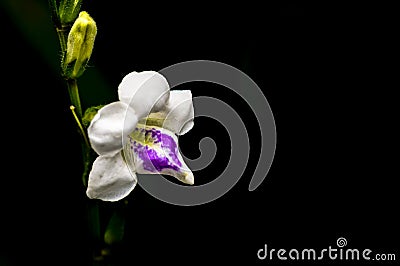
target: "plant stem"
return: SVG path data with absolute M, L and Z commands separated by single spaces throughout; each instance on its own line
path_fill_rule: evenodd
M 66 79 L 67 83 L 70 100 L 72 104 L 73 108 L 71 108 L 78 127 L 80 133 L 84 141 L 81 144 L 82 150 L 83 168 L 84 166 L 82 177 L 83 186 L 87 187 L 87 177 L 89 172 L 90 162 L 90 152 L 91 148 L 87 137 L 85 131 L 82 126 L 82 110 L 79 93 L 78 87 L 76 79 Z M 76 108 L 76 113 L 75 111 Z
M 87 179 L 91 165 L 92 151 L 85 129 L 82 125 L 82 115 L 83 115 L 78 86 L 76 79 L 67 78 L 62 74 L 66 80 L 71 106 L 71 110 L 77 125 L 80 134 L 82 138 L 81 144 L 83 161 L 83 168 L 82 181 L 85 188 L 87 185 Z M 97 202 L 90 201 L 87 211 L 88 211 L 88 225 L 90 232 L 91 240 L 94 244 L 92 259 L 93 265 L 100 265 L 101 262 L 96 261 L 95 252 L 102 245 L 99 211 L 99 206 Z M 71 28 L 71 24 L 64 24 L 60 22 L 59 12 L 56 0 L 49 0 L 49 5 L 52 13 L 52 17 L 59 41 L 61 50 L 61 68 L 63 68 L 64 57 L 66 56 L 67 48 L 68 35 Z M 61 3 L 65 3 L 63 0 Z
M 82 115 L 82 110 L 79 93 L 77 82 L 77 80 L 75 79 L 69 79 L 65 80 L 67 81 L 68 90 L 70 98 L 71 103 L 76 109 L 76 113 L 79 121 L 78 126 L 81 125 Z
M 82 117 L 83 113 L 79 93 L 78 85 L 76 79 L 67 78 L 66 81 L 67 86 L 70 100 L 72 106 L 74 106 L 74 110 L 72 110 L 80 133 L 83 139 L 81 143 L 82 150 L 83 168 L 82 181 L 84 186 L 87 187 L 87 177 L 89 172 L 90 162 L 90 156 L 91 148 L 87 137 L 85 131 L 82 126 Z M 66 55 L 68 35 L 71 27 L 71 25 L 67 24 L 63 24 L 59 23 L 59 18 L 53 19 L 55 22 L 55 26 L 60 45 L 61 51 L 61 67 L 62 67 L 64 56 Z M 54 9 L 54 6 L 50 6 L 53 8 L 53 16 L 57 15 L 57 9 Z M 52 3 L 52 0 L 49 1 Z
M 59 14 L 56 0 L 49 0 L 49 6 L 51 11 L 51 15 L 53 22 L 56 27 L 56 28 L 60 25 Z
M 57 34 L 60 44 L 62 55 L 63 57 L 67 49 L 67 43 L 68 35 L 70 28 L 69 26 L 56 26 L 56 30 Z
M 87 177 L 89 172 L 90 162 L 90 154 L 91 148 L 90 144 L 83 127 L 81 121 L 78 117 L 77 113 L 75 111 L 75 106 L 71 105 L 70 108 L 77 124 L 81 134 L 84 140 L 84 143 L 82 143 L 82 152 L 84 164 L 84 168 L 82 176 L 83 185 L 86 187 L 87 185 Z
M 86 135 L 83 127 L 75 111 L 75 106 L 71 105 L 70 108 L 80 131 L 84 139 L 85 143 L 89 148 L 90 145 L 88 139 Z
M 71 110 L 72 111 L 78 127 L 80 134 L 83 139 L 81 143 L 82 152 L 83 166 L 82 181 L 84 186 L 87 187 L 87 177 L 88 177 L 91 160 L 90 154 L 91 148 L 88 138 L 84 129 L 82 125 L 82 109 L 80 100 L 79 91 L 76 79 L 67 79 L 67 85 L 71 103 L 72 103 Z

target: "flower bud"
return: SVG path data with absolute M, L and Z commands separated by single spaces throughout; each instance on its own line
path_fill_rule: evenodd
M 66 53 L 63 59 L 63 73 L 65 77 L 72 78 L 77 78 L 82 75 L 86 67 L 87 63 L 91 56 L 97 31 L 97 27 L 95 21 L 91 18 L 87 12 L 81 11 L 79 16 L 75 21 L 70 31 L 68 36 L 67 47 Z
M 72 23 L 76 18 L 80 10 L 82 2 L 82 0 L 62 0 L 59 7 L 59 12 L 60 22 L 63 24 Z

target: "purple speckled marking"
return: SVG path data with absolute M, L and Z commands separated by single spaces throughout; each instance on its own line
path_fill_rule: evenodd
M 157 129 L 153 128 L 149 130 L 147 130 L 145 131 L 145 135 L 149 135 L 147 134 L 151 133 L 151 136 L 154 141 L 154 143 L 160 143 L 158 142 L 162 141 L 162 134 L 160 130 L 155 130 Z
M 131 148 L 137 155 L 137 156 L 143 160 L 143 168 L 148 171 L 154 171 L 155 168 L 159 172 L 167 168 L 179 171 L 182 164 L 179 159 L 177 155 L 179 151 L 176 143 L 174 139 L 170 136 L 161 132 L 161 131 L 154 128 L 149 129 L 145 131 L 145 140 L 147 135 L 151 134 L 151 138 L 155 141 L 154 142 L 156 149 L 154 149 L 148 145 L 144 145 L 131 139 Z M 157 152 L 158 148 L 161 151 Z M 169 158 L 165 155 L 168 154 Z

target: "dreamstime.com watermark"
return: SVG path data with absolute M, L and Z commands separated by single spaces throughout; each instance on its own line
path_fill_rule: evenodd
M 257 258 L 260 260 L 287 260 L 300 261 L 321 260 L 362 261 L 360 260 L 371 261 L 396 261 L 396 253 L 378 253 L 374 252 L 370 249 L 344 248 L 347 246 L 347 240 L 341 236 L 336 242 L 336 246 L 328 246 L 328 248 L 320 249 L 289 249 L 291 250 L 268 248 L 267 244 L 262 248 L 257 251 Z

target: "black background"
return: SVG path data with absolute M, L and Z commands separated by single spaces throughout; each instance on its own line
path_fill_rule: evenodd
M 277 132 L 277 143 L 274 161 L 265 182 L 254 193 L 247 190 L 259 153 L 259 133 L 254 115 L 242 100 L 224 88 L 205 83 L 192 83 L 194 96 L 206 95 L 220 98 L 235 108 L 246 123 L 253 146 L 249 164 L 244 175 L 234 188 L 216 201 L 203 205 L 191 207 L 173 206 L 157 200 L 138 187 L 128 197 L 127 223 L 124 243 L 114 251 L 120 265 L 141 265 L 145 263 L 214 264 L 231 264 L 241 260 L 247 265 L 268 263 L 257 259 L 255 252 L 265 244 L 272 248 L 326 248 L 335 244 L 337 238 L 345 237 L 352 248 L 369 248 L 377 252 L 398 253 L 398 219 L 395 214 L 398 210 L 398 185 L 394 182 L 398 177 L 398 146 L 395 142 L 398 107 L 395 92 L 398 86 L 393 84 L 394 68 L 398 61 L 394 57 L 395 41 L 390 7 L 341 6 L 293 4 L 260 5 L 249 2 L 225 5 L 205 2 L 178 4 L 135 3 L 100 1 L 86 3 L 82 6 L 95 18 L 99 29 L 91 64 L 100 71 L 110 86 L 108 94 L 110 99 L 116 100 L 116 88 L 122 77 L 131 71 L 156 70 L 187 60 L 208 59 L 232 65 L 249 75 L 262 89 L 274 114 Z M 2 105 L 3 173 L 1 177 L 1 257 L 5 265 L 16 265 L 24 261 L 53 265 L 68 263 L 87 265 L 91 249 L 85 220 L 87 199 L 80 181 L 80 153 L 79 140 L 69 109 L 68 97 L 64 83 L 22 35 L 9 15 L 2 11 Z M 198 156 L 197 140 L 209 135 L 221 144 L 216 162 L 195 178 L 207 182 L 224 168 L 227 158 L 226 132 L 212 120 L 200 119 L 192 131 L 181 138 L 181 149 L 189 156 Z M 105 216 L 114 205 L 105 203 Z

